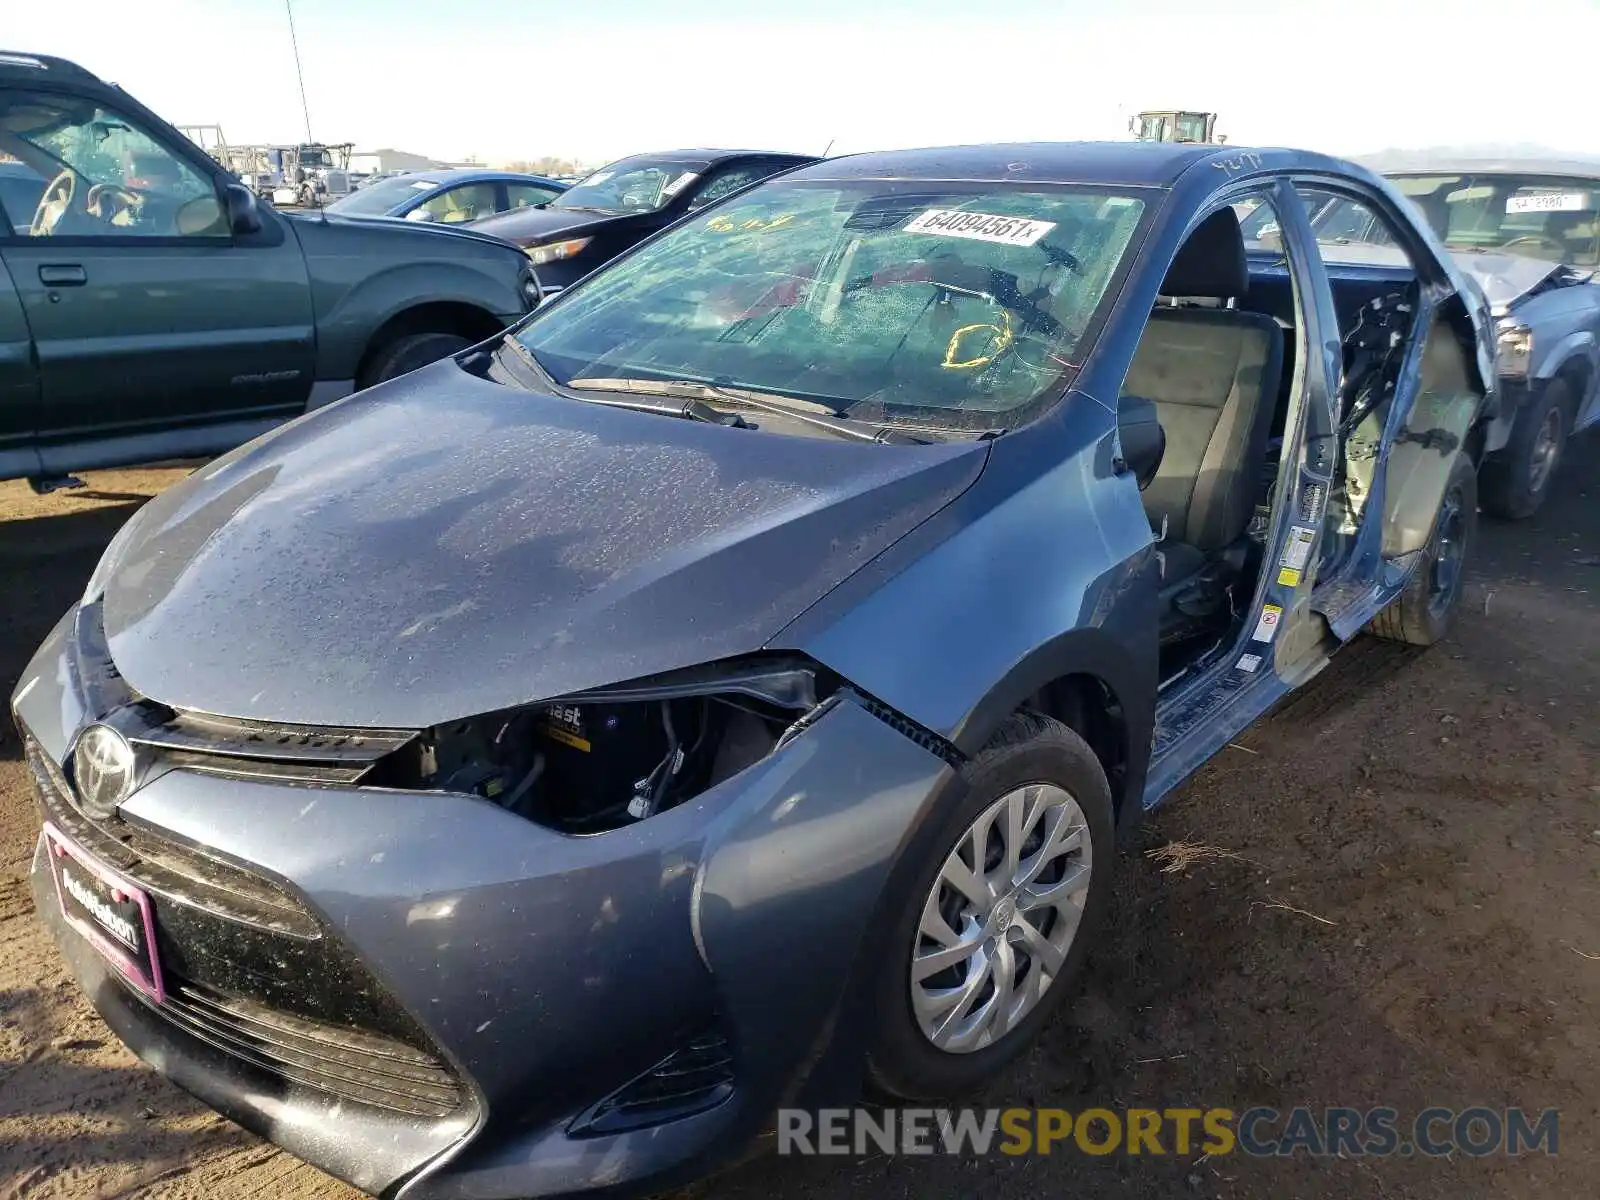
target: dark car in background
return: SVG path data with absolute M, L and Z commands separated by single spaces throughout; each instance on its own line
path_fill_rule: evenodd
M 547 294 L 554 294 L 677 219 L 769 176 L 815 161 L 815 157 L 772 152 L 701 149 L 639 155 L 617 161 L 589 174 L 560 196 L 543 205 L 486 219 L 474 228 L 515 243 L 527 253 Z
M 545 177 L 511 172 L 465 169 L 414 171 L 373 182 L 328 205 L 325 211 L 345 217 L 406 219 L 432 223 L 461 224 L 502 213 L 545 204 L 567 190 L 567 185 Z
M 351 220 L 322 213 L 288 216 L 265 204 L 190 140 L 123 91 L 64 59 L 0 53 L 0 154 L 0 207 L 7 230 L 0 238 L 0 479 L 27 477 L 41 490 L 72 481 L 76 470 L 221 453 L 315 407 L 463 348 L 521 318 L 540 298 L 527 258 L 505 243 L 457 227 Z
M 783 1106 L 817 1109 L 875 1093 L 911 1099 L 970 1094 L 1030 1043 L 1071 989 L 1110 897 L 1118 842 L 1181 781 L 1362 632 L 1425 646 L 1450 629 L 1474 532 L 1476 460 L 1495 398 L 1488 310 L 1392 187 L 1348 163 L 1293 151 L 1169 144 L 980 146 L 840 157 L 734 194 L 609 264 L 500 337 L 326 409 L 212 463 L 136 511 L 22 676 L 12 700 L 43 813 L 31 878 L 37 908 L 99 1013 L 141 1057 L 240 1123 L 363 1189 L 404 1200 L 662 1192 L 747 1154 Z M 1384 269 L 1346 267 L 1314 240 L 1304 199 L 1331 182 L 1386 223 L 1404 251 Z M 1237 213 L 1270 208 L 1284 233 L 1277 251 L 1247 255 Z
M 0 157 L 0 212 L 4 212 L 12 226 L 12 233 L 25 232 L 38 205 L 46 181 L 35 171 L 17 160 Z
M 1499 160 L 1421 156 L 1389 156 L 1373 162 L 1417 208 L 1460 265 L 1485 292 L 1497 323 L 1499 373 L 1505 411 L 1491 429 L 1481 482 L 1484 511 L 1510 520 L 1528 517 L 1542 505 L 1571 434 L 1600 422 L 1600 285 L 1594 281 L 1600 265 L 1600 162 L 1525 159 Z M 1322 241 L 1381 248 L 1393 245 L 1390 235 L 1350 201 L 1329 193 L 1312 219 Z

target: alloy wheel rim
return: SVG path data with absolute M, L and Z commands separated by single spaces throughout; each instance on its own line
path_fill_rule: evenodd
M 1007 792 L 972 822 L 947 857 L 926 898 L 913 947 L 910 972 L 911 1005 L 920 1030 L 936 1048 L 951 1053 L 969 1053 L 992 1046 L 1032 1013 L 1060 974 L 1081 922 L 1093 869 L 1091 839 L 1084 812 L 1070 793 L 1053 784 L 1031 783 Z
M 1562 418 L 1559 410 L 1552 406 L 1546 415 L 1535 438 L 1531 451 L 1529 475 L 1529 491 L 1536 493 L 1541 491 L 1552 473 L 1560 451 Z
M 1451 489 L 1444 498 L 1438 520 L 1428 601 L 1429 609 L 1437 616 L 1450 608 L 1460 584 L 1465 555 L 1464 537 L 1465 527 L 1463 497 L 1459 489 Z

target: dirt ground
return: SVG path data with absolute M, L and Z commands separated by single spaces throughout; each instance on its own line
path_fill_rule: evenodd
M 1327 1198 L 1570 1197 L 1593 1195 L 1600 1158 L 1600 502 L 1600 438 L 1573 449 L 1553 503 L 1530 524 L 1483 525 L 1462 622 L 1452 640 L 1423 654 L 1364 639 L 1347 648 L 1311 686 L 1200 771 L 1123 856 L 1115 916 L 1078 1000 L 1056 1020 L 1035 1050 L 977 1102 L 1088 1107 L 1391 1105 L 1409 1114 L 1429 1105 L 1560 1108 L 1559 1156 L 1428 1159 L 1089 1158 L 1074 1152 L 1043 1158 L 758 1160 L 697 1191 L 722 1200 L 795 1200 L 860 1194 L 926 1200 L 1074 1195 Z M 15 734 L 0 730 L 0 1196 L 352 1199 L 356 1193 L 210 1114 L 122 1050 L 80 996 L 34 919 L 23 875 L 38 829 Z M 136 505 L 182 474 L 160 470 L 95 473 L 87 490 L 36 499 L 20 484 L 0 484 L 0 685 L 7 695 L 32 649 L 81 588 L 103 543 Z M 1226 850 L 1167 874 L 1150 851 L 1178 840 Z

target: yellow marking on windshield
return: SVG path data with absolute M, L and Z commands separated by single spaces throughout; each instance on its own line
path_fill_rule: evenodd
M 796 214 L 791 212 L 778 214 L 769 220 L 753 217 L 740 222 L 724 214 L 711 218 L 707 223 L 706 228 L 716 232 L 752 231 L 766 231 L 779 228 L 792 222 Z

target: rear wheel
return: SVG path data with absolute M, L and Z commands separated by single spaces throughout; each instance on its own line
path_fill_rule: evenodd
M 1523 519 L 1534 514 L 1543 503 L 1560 462 L 1570 427 L 1574 391 L 1567 381 L 1557 378 L 1550 380 L 1528 406 L 1518 414 L 1508 444 L 1484 465 L 1480 478 L 1484 512 L 1505 519 Z
M 1382 638 L 1426 647 L 1443 638 L 1452 627 L 1461 599 L 1465 566 L 1476 529 L 1477 501 L 1477 475 L 1468 456 L 1458 453 L 1450 473 L 1423 560 L 1402 593 L 1370 622 L 1369 631 Z
M 903 1099 L 932 1099 L 966 1092 L 1002 1068 L 1030 1043 L 1071 988 L 1110 893 L 1113 857 L 1113 815 L 1109 784 L 1091 748 L 1069 728 L 1040 714 L 1025 712 L 1013 715 L 986 748 L 962 770 L 968 791 L 945 825 L 897 923 L 878 983 L 879 1026 L 869 1058 L 869 1080 L 875 1091 Z
M 462 350 L 472 344 L 467 337 L 451 333 L 432 332 L 402 335 L 385 344 L 372 355 L 357 382 L 357 389 L 361 390 L 420 368 Z

